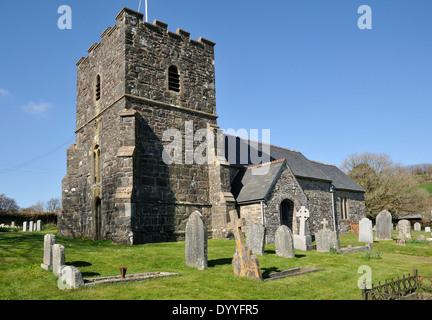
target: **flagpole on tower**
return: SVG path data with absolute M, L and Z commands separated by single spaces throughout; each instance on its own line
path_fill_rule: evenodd
M 146 22 L 148 22 L 147 6 L 147 0 L 145 0 L 145 4 L 146 18 Z M 142 0 L 140 0 L 140 2 L 138 6 L 138 12 L 140 12 L 141 6 L 141 4 Z

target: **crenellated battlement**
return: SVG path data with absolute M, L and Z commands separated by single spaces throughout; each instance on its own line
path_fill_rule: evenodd
M 113 32 L 118 28 L 119 24 L 123 23 L 127 25 L 132 25 L 134 28 L 138 25 L 142 25 L 148 29 L 157 32 L 164 32 L 169 36 L 176 39 L 186 41 L 194 45 L 203 47 L 205 49 L 211 49 L 217 44 L 203 37 L 200 37 L 196 40 L 190 38 L 190 32 L 183 30 L 179 28 L 174 32 L 168 30 L 168 24 L 163 22 L 156 19 L 151 23 L 147 22 L 143 20 L 143 14 L 128 8 L 124 7 L 119 13 L 116 17 L 117 24 L 112 27 L 107 27 L 100 36 L 102 40 L 101 42 L 92 44 L 88 50 L 89 55 L 93 51 L 97 49 L 105 38 L 110 37 Z M 84 60 L 85 62 L 86 57 L 82 57 L 76 64 L 78 67 Z

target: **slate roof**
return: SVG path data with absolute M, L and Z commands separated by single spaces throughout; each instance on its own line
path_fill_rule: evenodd
M 274 185 L 277 181 L 282 171 L 285 159 L 281 159 L 281 160 L 265 164 L 252 170 L 252 167 L 241 171 L 236 175 L 232 183 L 232 187 L 231 192 L 238 203 L 256 202 L 267 198 L 268 193 L 272 190 Z M 260 170 L 262 174 L 260 176 Z
M 363 192 L 365 192 L 365 190 L 351 179 L 351 178 L 341 171 L 340 169 L 333 165 L 321 163 L 319 162 L 311 161 L 312 164 L 318 168 L 327 176 L 331 179 L 332 183 L 336 189 Z
M 232 182 L 232 192 L 234 197 L 238 203 L 243 203 L 257 201 L 265 199 L 268 194 L 272 189 L 280 175 L 284 162 L 288 165 L 291 170 L 296 177 L 300 177 L 330 182 L 338 189 L 360 192 L 366 192 L 339 169 L 335 166 L 308 160 L 302 153 L 292 150 L 271 145 L 263 145 L 270 149 L 270 155 L 266 160 L 270 162 L 262 165 L 262 170 L 266 170 L 265 166 L 270 166 L 267 175 L 252 175 L 252 171 L 250 168 L 253 164 L 250 155 L 252 151 L 262 157 L 263 144 L 258 143 L 258 152 L 249 145 L 248 140 L 237 137 L 225 135 L 225 156 L 227 160 L 232 166 L 237 166 L 245 169 L 238 173 Z M 241 150 L 247 150 L 247 157 L 241 158 L 240 154 Z

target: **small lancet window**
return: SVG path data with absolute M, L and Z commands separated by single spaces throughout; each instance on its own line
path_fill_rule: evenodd
M 101 156 L 99 146 L 96 146 L 94 150 L 93 151 L 93 183 L 100 183 L 101 181 Z
M 179 92 L 180 92 L 180 77 L 178 69 L 176 66 L 173 65 L 169 67 L 168 72 L 168 88 L 170 91 Z
M 95 92 L 95 97 L 96 101 L 99 101 L 101 97 L 101 80 L 100 75 L 97 75 L 96 79 Z

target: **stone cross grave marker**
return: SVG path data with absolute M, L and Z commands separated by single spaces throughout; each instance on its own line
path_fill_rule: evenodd
M 300 224 L 299 235 L 304 236 L 306 235 L 306 221 L 310 216 L 309 210 L 307 210 L 305 206 L 302 206 L 298 212 L 297 212 L 296 216 L 300 218 Z
M 203 270 L 208 267 L 207 256 L 207 232 L 206 227 L 201 218 L 201 214 L 197 211 L 194 211 L 190 216 L 187 222 L 185 232 L 185 264 L 191 267 L 199 268 L 199 270 Z
M 244 224 L 244 219 L 237 219 L 237 214 L 236 210 L 231 210 L 229 214 L 230 214 L 230 220 L 229 229 L 233 231 L 235 237 L 236 245 L 236 252 L 233 257 L 232 263 L 234 274 L 238 276 L 256 280 L 262 280 L 262 276 L 258 260 L 256 256 L 252 254 L 252 251 L 248 249 L 244 242 L 242 234 L 241 228 Z
M 310 217 L 310 213 L 308 209 L 304 206 L 302 206 L 299 210 L 296 214 L 296 215 L 300 220 L 299 234 L 298 235 L 294 235 L 294 247 L 297 249 L 305 251 L 310 250 L 312 250 L 316 247 L 312 245 L 312 240 L 310 235 L 306 235 L 306 222 L 309 217 Z
M 323 225 L 323 229 L 321 230 L 327 230 L 327 226 L 328 222 L 327 219 L 324 218 L 321 223 Z

